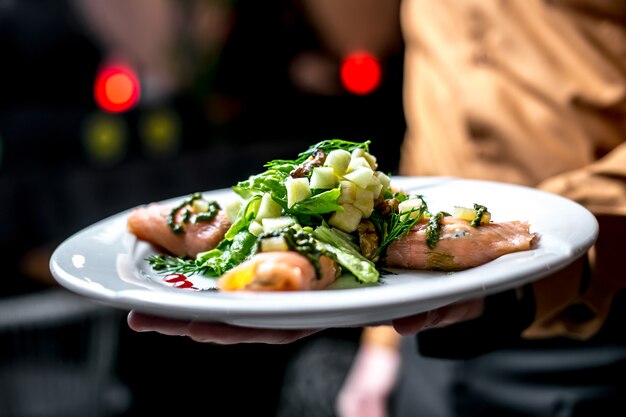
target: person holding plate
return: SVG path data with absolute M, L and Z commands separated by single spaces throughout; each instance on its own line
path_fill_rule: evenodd
M 315 1 L 304 2 L 328 47 L 340 57 L 358 48 L 383 54 L 395 36 L 367 36 L 367 32 L 384 34 L 397 29 L 380 25 L 381 8 L 398 11 L 405 45 L 404 100 L 407 130 L 401 153 L 400 174 L 426 176 L 438 175 L 499 181 L 535 187 L 578 202 L 595 214 L 601 230 L 595 247 L 564 269 L 522 288 L 393 321 L 397 333 L 415 336 L 402 339 L 402 371 L 388 411 L 390 415 L 461 416 L 553 416 L 622 415 L 626 414 L 624 374 L 626 367 L 625 297 L 626 275 L 622 262 L 626 247 L 626 37 L 626 1 L 578 0 L 462 1 L 458 0 L 352 1 Z M 167 320 L 131 312 L 127 322 L 136 331 L 156 331 L 170 335 L 185 335 L 201 342 L 230 343 L 289 343 L 311 334 L 315 331 L 241 329 L 225 324 Z M 351 18 L 351 10 L 359 9 L 362 22 Z

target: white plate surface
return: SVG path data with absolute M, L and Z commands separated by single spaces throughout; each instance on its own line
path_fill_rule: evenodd
M 387 322 L 392 319 L 418 313 L 449 304 L 459 300 L 493 293 L 528 283 L 566 266 L 587 251 L 597 238 L 598 228 L 595 218 L 588 210 L 570 200 L 530 188 L 500 183 L 441 177 L 394 177 L 392 185 L 424 196 L 431 212 L 452 211 L 454 205 L 471 206 L 475 203 L 487 206 L 494 221 L 521 220 L 530 222 L 532 231 L 540 235 L 539 245 L 533 250 L 506 255 L 479 267 L 454 273 L 392 270 L 398 274 L 383 276 L 379 285 L 359 287 L 351 277 L 342 277 L 333 288 L 320 291 L 273 293 L 233 293 L 177 288 L 163 281 L 163 275 L 155 273 L 144 259 L 149 255 L 157 253 L 151 246 L 138 240 L 125 229 L 128 210 L 103 220 L 69 237 L 54 252 L 50 262 L 51 272 L 61 285 L 74 292 L 125 310 L 133 309 L 166 317 L 224 322 L 244 326 L 270 328 L 322 328 L 355 326 Z M 228 188 L 204 193 L 207 198 L 222 201 L 234 195 Z M 196 276 L 191 278 L 196 288 L 206 289 L 212 287 L 214 279 Z

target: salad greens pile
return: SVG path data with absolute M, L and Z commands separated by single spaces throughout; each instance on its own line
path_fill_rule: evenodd
M 321 254 L 333 258 L 340 266 L 354 275 L 360 283 L 377 283 L 381 271 L 378 267 L 388 246 L 394 241 L 404 236 L 422 216 L 429 216 L 427 206 L 420 196 L 412 196 L 391 190 L 389 176 L 377 170 L 376 158 L 369 153 L 370 141 L 358 142 L 332 139 L 319 142 L 298 155 L 295 160 L 273 160 L 264 165 L 265 171 L 237 183 L 231 188 L 240 198 L 238 207 L 227 209 L 232 225 L 216 248 L 199 254 L 193 259 L 159 255 L 149 257 L 148 261 L 155 270 L 168 273 L 199 274 L 209 277 L 218 277 L 260 251 L 280 249 L 297 251 L 307 257 L 319 268 L 318 261 Z M 370 226 L 374 249 L 362 254 L 363 233 L 360 228 L 364 221 Z M 197 202 L 197 192 L 190 201 Z M 215 202 L 210 202 L 209 207 L 215 207 Z

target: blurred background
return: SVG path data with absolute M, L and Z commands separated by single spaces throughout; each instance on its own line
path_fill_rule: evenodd
M 49 273 L 48 260 L 55 247 L 70 235 L 99 220 L 139 204 L 232 185 L 237 181 L 262 170 L 265 161 L 294 157 L 311 144 L 324 139 L 370 140 L 381 169 L 396 174 L 399 147 L 404 131 L 401 90 L 403 48 L 398 34 L 397 45 L 386 52 L 355 50 L 355 55 L 337 52 L 320 38 L 303 4 L 297 0 L 254 1 L 247 0 L 0 0 L 0 256 L 3 261 L 3 284 L 0 291 L 0 416 L 135 416 L 171 412 L 181 415 L 212 415 L 198 410 L 230 409 L 229 414 L 277 415 L 285 367 L 306 342 L 283 346 L 218 346 L 195 343 L 185 339 L 134 333 L 126 327 L 125 312 L 99 305 L 60 289 Z M 332 337 L 357 339 L 359 330 L 328 330 Z

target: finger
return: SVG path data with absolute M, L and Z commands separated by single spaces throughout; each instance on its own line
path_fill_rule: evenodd
M 430 328 L 438 328 L 445 327 L 452 324 L 477 318 L 482 314 L 484 307 L 484 299 L 480 298 L 456 303 L 426 312 L 411 316 L 394 320 L 393 325 L 397 332 L 403 335 L 411 335 L 423 330 Z
M 187 320 L 181 320 L 157 317 L 141 313 L 133 310 L 127 315 L 127 322 L 130 328 L 138 332 L 156 331 L 162 334 L 173 336 L 185 336 L 189 334 L 189 330 L 188 327 L 190 322 Z
M 443 307 L 440 312 L 439 310 L 440 318 L 436 323 L 429 323 L 428 327 L 444 327 L 453 324 L 477 318 L 483 313 L 484 307 L 484 299 L 480 299 L 474 299 L 453 304 Z
M 426 312 L 415 315 L 401 318 L 393 320 L 392 324 L 395 330 L 400 334 L 405 336 L 414 334 L 423 329 L 425 324 L 428 320 L 428 316 L 429 312 Z
M 248 328 L 213 322 L 199 322 L 157 317 L 137 312 L 132 310 L 128 316 L 127 321 L 130 328 L 138 332 L 153 331 L 166 335 L 175 336 L 187 336 L 194 340 L 199 342 L 223 344 L 255 343 L 282 344 L 290 343 L 315 333 L 320 329 L 306 329 L 300 330 L 284 329 L 262 329 Z
M 274 344 L 288 344 L 320 331 L 319 329 L 259 329 L 234 326 L 222 323 L 200 322 L 191 322 L 189 325 L 189 336 L 194 340 L 200 342 L 209 342 L 221 344 L 257 343 Z

